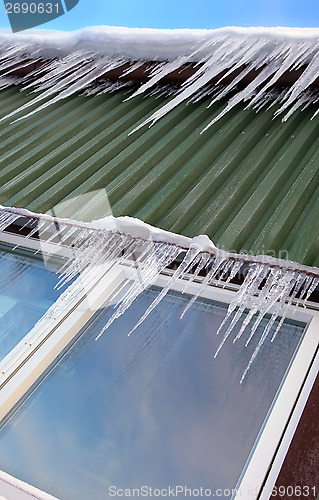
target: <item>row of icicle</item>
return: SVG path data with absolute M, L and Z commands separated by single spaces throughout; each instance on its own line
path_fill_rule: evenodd
M 136 268 L 136 275 L 129 285 L 125 282 L 112 298 L 114 305 L 114 313 L 105 325 L 97 338 L 101 336 L 117 318 L 123 314 L 140 294 L 169 266 L 174 263 L 176 268 L 161 291 L 143 314 L 129 335 L 132 334 L 173 287 L 178 279 L 185 283 L 183 293 L 187 292 L 191 283 L 198 280 L 200 275 L 204 275 L 197 287 L 197 293 L 190 299 L 181 316 L 185 315 L 206 285 L 226 286 L 241 270 L 244 262 L 239 254 L 237 260 L 225 253 L 214 255 L 192 245 L 187 250 L 171 243 L 148 241 L 115 231 L 75 225 L 50 219 L 25 218 L 23 228 L 29 230 L 26 239 L 46 234 L 45 242 L 55 243 L 57 247 L 72 244 L 72 254 L 58 271 L 60 277 L 57 288 L 69 285 L 40 321 L 46 321 L 53 318 L 91 284 L 116 263 L 126 263 Z M 260 339 L 242 376 L 242 382 L 263 344 L 267 336 L 271 335 L 271 341 L 274 341 L 292 303 L 304 306 L 319 283 L 318 269 L 313 268 L 313 274 L 300 270 L 296 264 L 296 269 L 271 266 L 266 262 L 250 262 L 244 280 L 228 308 L 227 313 L 216 334 L 224 333 L 215 357 L 225 342 L 231 335 L 237 324 L 237 332 L 232 341 L 238 342 L 249 326 L 250 334 L 244 346 L 248 346 L 253 336 L 258 335 Z M 21 218 L 20 214 L 0 209 L 0 230 L 4 231 Z M 263 328 L 260 324 L 267 313 L 270 317 Z
M 195 72 L 179 87 L 174 90 L 173 97 L 138 126 L 135 130 L 148 123 L 153 124 L 183 101 L 193 100 L 211 92 L 207 86 L 211 80 L 222 74 L 209 105 L 224 97 L 229 97 L 227 105 L 205 128 L 209 127 L 237 104 L 241 102 L 247 103 L 247 107 L 258 109 L 263 106 L 278 104 L 273 116 L 282 115 L 284 121 L 296 110 L 318 102 L 318 92 L 312 88 L 312 84 L 319 78 L 319 42 L 317 38 L 269 37 L 261 35 L 225 33 L 217 37 L 207 38 L 172 61 L 154 63 L 145 83 L 141 83 L 136 91 L 131 93 L 130 98 L 149 91 L 158 85 L 162 79 L 173 71 L 180 70 L 196 59 Z M 44 61 L 41 49 L 35 50 L 31 43 L 21 37 L 16 39 L 11 37 L 0 41 L 0 88 L 17 82 L 27 91 L 37 92 L 36 96 L 25 104 L 9 113 L 4 118 L 20 119 L 44 109 L 51 104 L 80 92 L 89 94 L 107 92 L 126 84 L 119 78 L 115 85 L 104 82 L 108 72 L 123 67 L 123 76 L 128 74 L 143 65 L 145 61 L 131 61 L 119 56 L 94 52 L 80 48 L 58 58 Z M 268 100 L 273 88 L 284 73 L 301 68 L 305 69 L 292 85 L 282 89 L 275 99 Z M 16 71 L 30 65 L 30 61 L 43 65 L 22 78 L 13 77 Z M 243 79 L 254 71 L 256 75 L 248 85 L 232 94 Z M 224 79 L 236 71 L 239 71 L 229 84 L 224 84 Z M 127 69 L 127 62 L 132 65 Z

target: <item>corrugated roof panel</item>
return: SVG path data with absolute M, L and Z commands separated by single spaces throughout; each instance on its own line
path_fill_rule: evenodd
M 24 207 L 40 212 L 47 212 L 63 202 L 63 215 L 88 221 L 108 214 L 110 205 L 114 215 L 131 215 L 157 226 L 190 236 L 205 233 L 220 247 L 230 250 L 257 253 L 272 253 L 310 265 L 318 265 L 319 229 L 319 151 L 318 130 L 319 117 L 310 121 L 314 109 L 297 112 L 285 123 L 273 118 L 273 110 L 256 113 L 239 105 L 201 135 L 202 128 L 221 111 L 226 102 L 219 101 L 207 111 L 208 98 L 195 104 L 181 105 L 165 116 L 151 128 L 144 128 L 132 134 L 132 130 L 166 101 L 163 97 L 139 97 L 123 102 L 127 95 L 123 90 L 93 97 L 76 96 L 62 101 L 26 119 L 12 123 L 7 119 L 0 122 L 0 202 L 6 205 Z M 27 102 L 31 97 L 15 88 L 0 91 L 1 117 Z M 89 192 L 84 202 L 79 196 Z

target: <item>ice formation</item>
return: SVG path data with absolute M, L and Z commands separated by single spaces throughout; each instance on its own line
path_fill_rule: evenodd
M 40 30 L 14 35 L 5 31 L 0 31 L 0 87 L 8 86 L 13 80 L 9 77 L 28 67 L 30 72 L 24 77 L 15 77 L 14 83 L 20 83 L 23 89 L 38 93 L 28 103 L 6 116 L 15 119 L 17 113 L 23 112 L 22 118 L 36 112 L 59 100 L 81 91 L 90 94 L 107 92 L 126 84 L 120 77 L 115 84 L 106 82 L 109 72 L 118 68 L 124 77 L 144 65 L 145 80 L 128 98 L 147 92 L 156 87 L 166 75 L 192 67 L 192 73 L 179 87 L 172 89 L 172 98 L 142 123 L 139 127 L 155 122 L 183 101 L 193 100 L 213 92 L 211 103 L 228 96 L 228 104 L 218 116 L 214 117 L 207 127 L 211 125 L 239 102 L 246 102 L 248 107 L 258 109 L 262 106 L 278 104 L 273 116 L 282 115 L 284 121 L 297 109 L 318 101 L 319 55 L 319 30 L 312 28 L 227 28 L 212 30 L 163 30 L 116 28 L 101 26 L 70 32 L 59 32 Z M 280 79 L 285 73 L 295 71 L 295 83 L 280 89 L 280 93 L 271 99 L 274 85 L 280 85 Z M 237 87 L 249 73 L 252 81 L 241 89 Z M 230 83 L 225 80 L 229 75 L 234 75 Z
M 55 317 L 58 312 L 76 298 L 79 293 L 85 291 L 87 286 L 117 263 L 134 266 L 137 270 L 136 276 L 130 283 L 124 293 L 112 298 L 115 305 L 114 313 L 104 327 L 99 336 L 120 316 L 126 311 L 137 297 L 165 270 L 171 266 L 170 276 L 166 284 L 153 302 L 143 314 L 131 333 L 142 323 L 178 280 L 185 280 L 184 293 L 188 288 L 190 282 L 196 280 L 200 282 L 197 292 L 190 300 L 181 316 L 186 313 L 206 285 L 225 286 L 246 267 L 244 279 L 228 308 L 226 316 L 217 333 L 223 334 L 217 354 L 227 339 L 232 336 L 235 325 L 239 322 L 240 328 L 232 342 L 238 342 L 248 325 L 250 330 L 246 346 L 250 343 L 253 336 L 258 335 L 259 340 L 241 380 L 242 382 L 267 336 L 271 335 L 274 341 L 292 303 L 303 306 L 319 283 L 319 269 L 267 256 L 252 256 L 229 253 L 216 248 L 207 236 L 199 236 L 192 239 L 152 227 L 138 220 L 127 217 L 110 217 L 89 223 L 54 218 L 48 215 L 35 214 L 26 210 L 0 207 L 0 231 L 9 231 L 13 224 L 21 228 L 15 232 L 25 231 L 27 239 L 36 237 L 59 247 L 63 246 L 72 249 L 59 271 L 60 277 L 58 286 L 67 285 L 70 281 L 79 276 L 66 290 L 40 321 L 42 322 Z M 261 328 L 261 323 L 266 314 L 270 315 L 265 327 Z

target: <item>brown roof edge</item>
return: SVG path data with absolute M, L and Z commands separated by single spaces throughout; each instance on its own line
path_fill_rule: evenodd
M 146 62 L 137 68 L 127 74 L 125 74 L 133 65 L 136 61 L 124 63 L 119 67 L 107 72 L 100 78 L 115 81 L 119 80 L 128 82 L 145 83 L 149 78 L 151 72 L 159 62 Z M 160 82 L 163 84 L 170 84 L 181 85 L 189 78 L 194 75 L 201 65 L 192 63 L 181 66 L 178 70 L 175 70 L 163 77 Z M 9 70 L 7 69 L 0 74 L 8 74 L 21 77 L 26 76 L 36 69 L 45 68 L 50 61 L 46 60 L 34 62 L 26 60 L 23 65 L 19 64 L 12 66 Z M 276 83 L 276 87 L 284 87 L 291 86 L 297 81 L 304 71 L 306 67 L 305 65 L 297 69 L 284 72 L 279 78 Z M 220 83 L 224 85 L 230 84 L 245 68 L 244 65 L 228 74 L 224 79 L 223 76 L 230 70 L 225 70 L 213 78 L 209 83 L 212 84 Z M 244 88 L 255 79 L 264 67 L 252 70 L 237 83 L 237 88 Z M 319 88 L 319 77 L 309 86 L 312 88 Z
M 274 493 L 271 498 L 275 498 L 283 500 L 295 498 L 314 500 L 319 498 L 319 418 L 319 374 L 318 374 L 298 425 L 292 441 L 276 482 Z

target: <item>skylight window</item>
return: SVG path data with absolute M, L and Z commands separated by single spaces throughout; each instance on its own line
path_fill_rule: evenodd
M 132 489 L 146 485 L 165 490 L 168 483 L 185 484 L 196 490 L 199 482 L 210 491 L 224 491 L 224 498 L 251 498 L 250 486 L 257 494 L 265 484 L 260 500 L 266 500 L 277 476 L 268 481 L 267 476 L 269 470 L 278 472 L 293 433 L 290 427 L 292 416 L 301 413 L 307 388 L 311 387 L 319 335 L 317 312 L 292 307 L 276 337 L 276 342 L 272 342 L 278 321 L 274 323 L 254 362 L 242 381 L 242 375 L 269 320 L 268 313 L 273 315 L 276 304 L 261 319 L 257 333 L 245 348 L 245 340 L 250 337 L 251 325 L 242 333 L 243 342 L 226 342 L 216 359 L 214 355 L 223 337 L 216 334 L 235 296 L 234 285 L 224 282 L 226 289 L 218 287 L 198 275 L 170 278 L 174 271 L 165 269 L 155 273 L 152 280 L 139 264 L 141 255 L 130 260 L 114 237 L 119 257 L 84 270 L 76 277 L 77 259 L 69 280 L 74 282 L 0 364 L 0 414 L 2 429 L 0 433 L 0 468 L 12 477 L 30 484 L 60 499 L 78 497 L 98 499 L 113 492 L 109 487 Z M 142 292 L 114 322 L 109 322 L 125 292 L 135 286 Z M 3 235 L 17 244 L 49 249 L 51 244 L 44 245 L 36 239 L 8 234 Z M 51 266 L 56 258 L 60 263 L 75 248 L 59 245 L 60 253 L 43 254 L 45 262 Z M 233 330 L 233 339 L 237 336 L 249 310 L 249 304 Z M 140 322 L 141 316 L 159 296 L 163 300 Z M 103 245 L 98 245 L 90 263 L 103 252 Z M 180 319 L 192 297 L 197 299 Z M 270 469 L 275 455 L 276 466 Z M 159 287 L 149 289 L 148 283 Z M 110 326 L 103 332 L 106 322 Z
M 247 349 L 230 343 L 217 359 L 212 358 L 220 340 L 214 335 L 226 313 L 226 304 L 202 298 L 195 303 L 187 315 L 180 321 L 180 316 L 189 298 L 172 290 L 157 308 L 131 337 L 126 337 L 141 313 L 159 293 L 159 289 L 151 288 L 144 292 L 131 307 L 99 340 L 95 340 L 105 321 L 112 313 L 112 306 L 107 306 L 96 313 L 78 335 L 75 342 L 44 376 L 0 433 L 0 468 L 60 498 L 95 499 L 108 498 L 115 489 L 140 489 L 143 485 L 164 490 L 170 485 L 186 485 L 193 490 L 201 486 L 212 491 L 222 490 L 226 492 L 221 498 L 229 498 L 228 490 L 236 488 L 237 482 L 304 332 L 304 324 L 286 320 L 274 346 L 269 339 L 263 346 L 261 354 L 243 384 L 238 383 L 255 345 Z

